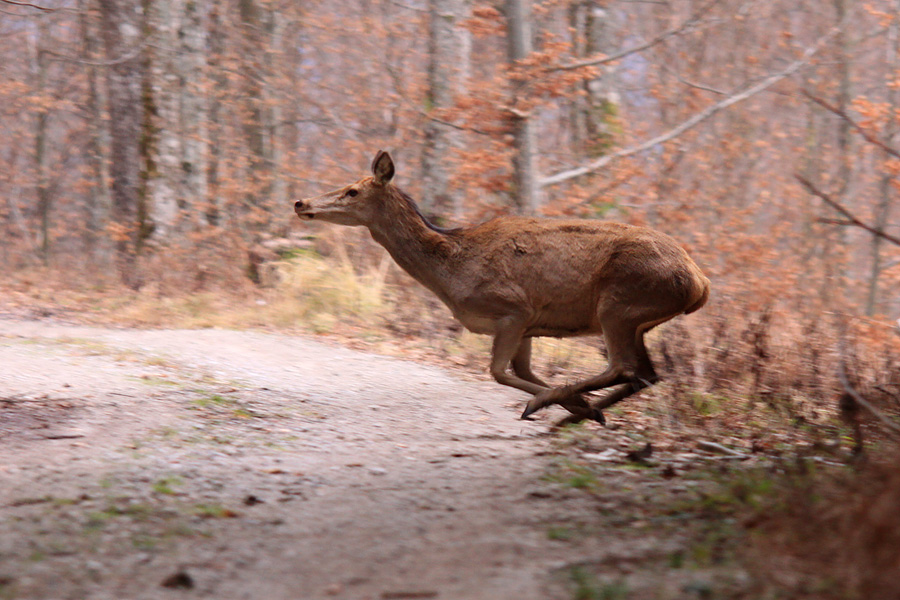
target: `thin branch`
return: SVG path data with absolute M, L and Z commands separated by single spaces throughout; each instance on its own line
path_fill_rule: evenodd
M 803 90 L 803 95 L 836 115 L 845 121 L 854 129 L 867 141 L 894 157 L 900 159 L 900 152 L 885 142 L 879 139 L 860 125 L 843 110 L 830 104 L 826 101 L 813 95 L 808 90 Z
M 115 65 L 130 61 L 139 55 L 148 44 L 146 39 L 139 43 L 131 50 L 118 58 L 98 61 L 85 59 L 59 54 L 53 51 L 44 49 L 43 52 L 47 54 L 53 61 L 66 62 L 99 67 L 106 67 Z
M 824 221 L 844 226 L 851 225 L 861 228 L 896 245 L 900 246 L 900 238 L 891 235 L 864 222 L 859 219 L 841 204 L 832 198 L 826 193 L 819 189 L 811 182 L 799 173 L 795 173 L 795 177 L 809 192 L 818 197 L 845 217 L 846 221 L 839 220 L 829 221 Z
M 585 67 L 606 64 L 619 60 L 632 54 L 638 53 L 659 44 L 669 38 L 680 34 L 694 27 L 700 20 L 714 5 L 718 4 L 722 0 L 711 0 L 679 25 L 664 32 L 651 39 L 611 55 L 604 55 L 554 67 L 547 70 L 554 71 L 564 71 L 573 70 Z
M 1 3 L 17 6 L 32 8 L 42 11 L 47 12 L 54 12 L 60 9 L 39 6 L 28 2 L 19 1 L 15 0 L 0 0 Z
M 852 221 L 844 220 L 840 219 L 824 218 L 817 218 L 816 222 L 820 223 L 827 224 L 842 226 L 853 226 L 856 224 Z
M 670 130 L 642 143 L 599 158 L 585 165 L 549 176 L 538 181 L 540 186 L 554 185 L 598 170 L 614 160 L 636 154 L 677 137 L 719 112 L 735 104 L 754 96 L 796 72 L 806 65 L 828 40 L 837 34 L 839 28 L 835 27 L 803 52 L 801 57 L 786 67 L 744 90 L 708 107 Z
M 428 13 L 428 9 L 425 7 L 420 7 L 414 6 L 408 3 L 400 2 L 395 0 L 391 0 L 389 3 L 400 8 L 406 9 L 411 11 L 423 13 Z
M 722 96 L 728 96 L 730 93 L 713 87 L 691 81 L 684 78 L 674 70 L 670 69 L 663 65 L 662 67 L 665 72 L 669 73 L 679 82 L 688 87 L 716 94 Z

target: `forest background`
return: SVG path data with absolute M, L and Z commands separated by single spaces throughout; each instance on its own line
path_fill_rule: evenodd
M 31 299 L 54 287 L 117 299 L 94 312 L 138 300 L 194 296 L 194 313 L 211 315 L 210 298 L 269 304 L 282 322 L 327 330 L 375 317 L 401 335 L 429 333 L 440 339 L 461 335 L 443 310 L 390 262 L 364 232 L 305 226 L 293 217 L 292 202 L 360 178 L 377 148 L 390 149 L 399 165 L 399 181 L 434 221 L 450 226 L 510 213 L 614 219 L 659 228 L 682 242 L 713 281 L 713 299 L 702 314 L 664 335 L 680 352 L 666 353 L 669 374 L 690 389 L 755 396 L 832 398 L 842 393 L 838 363 L 850 361 L 853 384 L 895 404 L 900 276 L 898 237 L 900 0 L 761 1 L 741 0 L 474 2 L 470 0 L 297 2 L 253 0 L 199 3 L 185 0 L 85 0 L 36 3 L 0 2 L 3 61 L 0 65 L 0 254 L 9 288 Z M 58 289 L 45 297 L 58 301 L 66 296 Z
M 662 357 L 666 419 L 730 431 L 745 430 L 754 449 L 770 450 L 799 431 L 804 440 L 860 443 L 867 427 L 877 439 L 897 435 L 893 420 L 900 411 L 900 109 L 900 0 L 302 0 L 0 0 L 0 250 L 2 306 L 151 325 L 292 327 L 371 340 L 386 334 L 404 354 L 420 353 L 485 370 L 485 342 L 474 341 L 362 231 L 298 223 L 292 202 L 359 179 L 378 148 L 390 150 L 398 166 L 398 182 L 436 223 L 452 226 L 512 213 L 609 219 L 659 228 L 682 242 L 712 281 L 712 298 L 703 311 L 667 325 L 651 342 L 651 352 Z M 538 348 L 543 368 L 569 377 L 596 369 L 595 346 L 551 341 Z

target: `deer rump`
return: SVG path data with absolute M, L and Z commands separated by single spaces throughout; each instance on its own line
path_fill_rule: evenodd
M 386 152 L 378 152 L 372 165 L 372 175 L 332 192 L 295 202 L 295 213 L 302 219 L 366 226 L 376 241 L 385 247 L 399 265 L 438 296 L 468 330 L 494 336 L 490 373 L 498 382 L 533 394 L 521 418 L 552 404 L 560 404 L 572 414 L 558 424 L 577 422 L 589 418 L 604 422 L 602 410 L 659 380 L 642 339 L 647 330 L 672 318 L 698 310 L 709 298 L 709 281 L 674 238 L 650 228 L 592 220 L 559 220 L 521 217 L 499 217 L 478 225 L 448 230 L 434 226 L 425 219 L 411 198 L 390 182 L 394 174 L 394 163 Z M 541 336 L 567 337 L 603 334 L 607 344 L 609 364 L 601 374 L 566 386 L 551 387 L 531 371 L 531 338 Z M 605 388 L 615 388 L 590 405 L 583 394 Z

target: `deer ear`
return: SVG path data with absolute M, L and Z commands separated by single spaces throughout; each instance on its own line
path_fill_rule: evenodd
M 372 163 L 372 170 L 375 181 L 380 184 L 386 184 L 393 178 L 395 171 L 393 162 L 389 154 L 385 151 L 379 150 Z

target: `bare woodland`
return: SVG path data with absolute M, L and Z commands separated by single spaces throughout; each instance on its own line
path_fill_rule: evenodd
M 240 271 L 248 250 L 266 236 L 284 236 L 293 225 L 289 202 L 357 172 L 376 148 L 390 149 L 416 177 L 404 183 L 428 212 L 448 222 L 476 221 L 501 212 L 601 216 L 659 227 L 679 238 L 705 261 L 721 298 L 762 304 L 778 301 L 897 318 L 900 314 L 898 251 L 880 234 L 896 235 L 896 117 L 897 7 L 894 2 L 756 2 L 721 0 L 701 2 L 473 2 L 459 1 L 344 3 L 238 1 L 230 3 L 137 2 L 3 3 L 2 35 L 9 55 L 3 67 L 2 259 L 9 270 L 43 264 L 68 271 L 113 273 L 132 288 L 153 277 L 152 261 L 173 248 L 190 255 L 214 255 Z M 865 224 L 864 230 L 796 180 L 799 174 Z M 179 265 L 185 275 L 204 261 L 191 261 Z
M 0 0 L 0 261 L 13 289 L 39 289 L 44 283 L 160 297 L 199 293 L 251 295 L 284 284 L 276 265 L 310 250 L 337 270 L 352 261 L 358 277 L 391 298 L 392 313 L 378 318 L 402 339 L 421 337 L 438 348 L 459 332 L 363 233 L 335 236 L 329 227 L 299 223 L 292 204 L 360 177 L 378 148 L 390 151 L 402 176 L 399 183 L 438 226 L 474 223 L 505 214 L 605 219 L 657 228 L 681 242 L 712 282 L 709 305 L 689 320 L 673 322 L 648 343 L 661 359 L 665 392 L 693 416 L 725 398 L 741 409 L 715 420 L 722 427 L 743 427 L 760 404 L 821 439 L 853 438 L 854 452 L 897 436 L 900 388 L 900 0 L 302 0 Z M 840 521 L 851 532 L 865 516 Z

